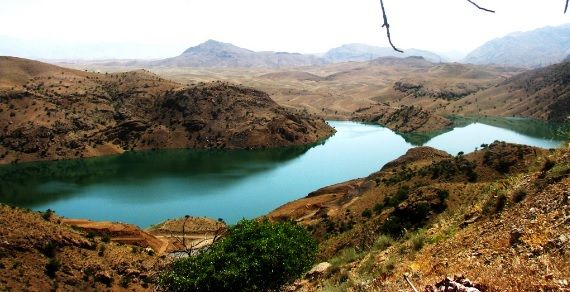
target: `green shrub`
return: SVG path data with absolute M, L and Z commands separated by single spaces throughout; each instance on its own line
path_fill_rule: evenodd
M 55 273 L 60 269 L 61 265 L 61 264 L 58 260 L 54 258 L 50 258 L 48 262 L 45 267 L 45 273 L 51 278 L 55 277 Z
M 376 214 L 380 214 L 382 211 L 384 207 L 384 205 L 380 203 L 379 203 L 375 204 L 375 205 L 373 209 Z
M 553 168 L 556 164 L 555 162 L 547 158 L 543 165 L 541 170 L 542 172 L 546 172 Z
M 527 193 L 525 190 L 521 189 L 517 189 L 514 193 L 512 197 L 513 202 L 515 203 L 519 203 L 519 202 L 523 201 L 527 194 Z
M 331 259 L 330 258 L 330 263 L 334 266 L 336 267 L 341 266 L 345 264 L 353 262 L 361 257 L 361 254 L 357 252 L 354 248 L 346 248 L 342 250 L 336 256 Z
M 54 212 L 53 210 L 49 209 L 48 209 L 44 212 L 42 212 L 42 215 L 41 215 L 44 220 L 49 221 L 52 216 Z
M 383 251 L 389 247 L 394 244 L 394 239 L 388 235 L 381 234 L 377 239 L 376 239 L 372 247 L 373 250 Z
M 412 235 L 410 240 L 411 242 L 412 249 L 415 251 L 418 251 L 423 248 L 423 247 L 426 242 L 426 238 L 422 231 L 418 231 Z
M 445 189 L 438 189 L 437 192 L 437 194 L 440 200 L 443 201 L 449 196 L 449 191 Z
M 268 221 L 243 220 L 230 228 L 227 235 L 221 240 L 197 255 L 175 261 L 159 278 L 159 283 L 168 290 L 177 291 L 266 291 L 277 290 L 284 285 L 291 282 L 300 276 L 313 264 L 317 249 L 317 245 L 304 228 L 289 222 L 281 223 L 273 223 Z
M 39 248 L 39 251 L 47 257 L 51 258 L 55 257 L 59 244 L 56 242 L 52 240 L 49 241 L 44 244 L 44 245 Z
M 103 233 L 102 237 L 101 238 L 102 242 L 107 243 L 109 243 L 111 239 L 110 235 L 107 233 Z
M 492 197 L 488 200 L 487 201 L 483 207 L 483 212 L 486 213 L 494 214 L 498 213 L 502 211 L 506 205 L 507 201 L 507 197 L 503 194 L 501 193 L 496 196 Z
M 88 231 L 86 235 L 87 238 L 91 239 L 95 238 L 96 234 L 96 233 L 92 231 Z
M 361 216 L 362 214 L 362 217 L 369 218 L 371 218 L 372 214 L 372 211 L 370 209 L 366 209 L 362 212 Z
M 103 256 L 105 252 L 106 248 L 105 245 L 100 245 L 98 251 L 98 256 Z
M 503 210 L 506 205 L 507 201 L 507 197 L 503 194 L 500 194 L 497 198 L 497 202 L 495 206 L 495 213 L 497 213 Z

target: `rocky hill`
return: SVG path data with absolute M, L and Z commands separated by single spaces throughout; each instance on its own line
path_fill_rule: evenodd
M 528 71 L 512 77 L 490 88 L 472 94 L 447 106 L 446 111 L 455 111 L 469 115 L 514 116 L 519 116 L 557 122 L 568 122 L 570 115 L 570 61 L 542 68 Z
M 186 86 L 166 80 L 144 70 L 112 74 L 100 74 L 67 69 L 30 60 L 1 56 L 0 61 L 0 133 L 0 163 L 24 161 L 62 159 L 114 154 L 129 150 L 145 150 L 165 148 L 222 148 L 226 149 L 279 147 L 314 143 L 332 134 L 334 130 L 321 119 L 298 113 L 294 113 L 278 105 L 265 93 L 254 89 L 221 82 L 203 83 L 191 86 Z
M 476 64 L 490 64 L 516 66 L 533 68 L 546 66 L 557 63 L 563 60 L 570 52 L 570 25 L 563 25 L 556 27 L 546 27 L 531 31 L 513 33 L 501 38 L 490 41 L 468 54 L 464 62 Z
M 442 58 L 436 54 L 428 51 L 415 49 L 406 49 L 404 53 L 395 52 L 392 48 L 384 47 L 380 47 L 363 44 L 346 44 L 332 49 L 331 49 L 325 53 L 323 57 L 328 61 L 334 63 L 338 62 L 359 61 L 369 61 L 377 58 L 386 57 L 395 57 L 404 58 L 412 56 L 420 56 L 432 62 L 441 62 Z
M 179 56 L 150 63 L 150 66 L 173 67 L 231 67 L 229 68 L 239 67 L 252 68 L 250 67 L 281 68 L 320 65 L 324 64 L 325 61 L 315 56 L 296 53 L 278 52 L 257 52 L 242 48 L 236 46 L 228 43 L 224 43 L 213 40 L 210 40 L 186 50 Z
M 267 215 L 274 220 L 294 220 L 306 226 L 320 242 L 320 258 L 323 262 L 289 288 L 293 291 L 316 291 L 332 289 L 375 291 L 410 291 L 409 281 L 422 291 L 443 291 L 445 284 L 475 288 L 470 290 L 449 290 L 454 291 L 563 291 L 570 288 L 568 276 L 570 272 L 567 262 L 570 238 L 570 153 L 568 148 L 551 151 L 520 145 L 495 142 L 467 155 L 452 156 L 428 147 L 414 148 L 398 159 L 385 165 L 380 171 L 365 178 L 345 182 L 318 190 L 299 200 L 288 203 Z

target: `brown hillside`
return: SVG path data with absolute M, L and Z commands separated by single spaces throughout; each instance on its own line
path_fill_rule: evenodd
M 570 62 L 565 62 L 555 65 L 522 73 L 486 90 L 475 93 L 446 107 L 443 111 L 457 111 L 462 114 L 479 115 L 520 116 L 558 122 L 568 122 L 570 114 Z
M 0 204 L 0 274 L 0 291 L 52 291 L 99 291 L 108 290 L 153 291 L 153 276 L 157 268 L 161 266 L 162 260 L 151 252 L 149 253 L 138 247 L 119 244 L 102 236 L 73 229 L 54 214 L 34 212 Z
M 300 113 L 293 113 L 279 106 L 265 93 L 254 89 L 226 83 L 216 82 L 187 87 L 161 78 L 145 70 L 112 74 L 98 74 L 66 69 L 34 61 L 5 57 L 0 60 L 0 69 L 19 73 L 15 75 L 0 75 L 0 83 L 6 85 L 0 93 L 0 163 L 85 157 L 119 153 L 129 150 L 141 150 L 165 148 L 256 148 L 288 146 L 314 143 L 331 135 L 333 131 L 323 120 Z
M 444 115 L 460 110 L 447 105 L 470 94 L 492 87 L 523 70 L 516 68 L 449 63 L 433 63 L 419 57 L 399 58 L 386 57 L 364 62 L 349 62 L 299 68 L 295 70 L 290 69 L 252 68 L 153 68 L 153 72 L 183 83 L 193 83 L 220 80 L 239 83 L 266 91 L 278 104 L 332 119 L 350 119 L 356 110 L 378 104 L 396 108 L 413 105 L 431 113 L 435 111 Z M 107 70 L 123 70 L 124 68 L 114 66 L 98 66 L 94 64 L 75 65 L 79 68 L 85 68 Z M 414 86 L 421 86 L 420 90 L 405 90 L 407 84 Z M 438 111 L 446 108 L 445 112 Z
M 319 190 L 302 199 L 287 204 L 267 215 L 275 220 L 294 220 L 306 226 L 320 242 L 320 258 L 333 266 L 323 273 L 297 282 L 291 289 L 301 291 L 318 291 L 322 289 L 339 289 L 351 291 L 389 291 L 410 290 L 403 278 L 404 272 L 421 290 L 427 285 L 433 285 L 448 276 L 463 274 L 484 291 L 564 291 L 569 288 L 568 241 L 570 234 L 568 217 L 570 158 L 567 148 L 551 153 L 545 150 L 526 146 L 497 142 L 467 155 L 454 157 L 427 147 L 416 148 L 368 177 L 339 184 Z

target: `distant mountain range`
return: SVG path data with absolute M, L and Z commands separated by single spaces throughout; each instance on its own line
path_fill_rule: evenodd
M 442 61 L 441 56 L 429 51 L 414 49 L 408 49 L 403 53 L 396 52 L 392 48 L 372 46 L 364 44 L 356 44 L 348 44 L 332 49 L 325 53 L 323 57 L 329 62 L 334 63 L 352 61 L 366 61 L 382 57 L 397 57 L 404 58 L 412 56 L 420 56 L 431 62 L 438 62 Z
M 398 57 L 403 58 L 413 56 L 420 56 L 432 62 L 441 62 L 441 57 L 434 53 L 415 49 L 409 49 L 403 54 L 396 52 L 392 48 L 371 46 L 363 44 L 347 44 L 330 50 L 321 56 L 307 54 L 267 51 L 257 52 L 243 48 L 241 48 L 229 43 L 225 43 L 213 40 L 210 40 L 186 50 L 180 55 L 172 58 L 151 62 L 151 66 L 168 67 L 256 67 L 279 68 L 311 66 L 350 61 L 365 61 L 383 57 Z
M 321 65 L 325 63 L 324 59 L 311 55 L 307 55 L 298 53 L 276 52 L 266 51 L 258 52 L 238 47 L 229 43 L 225 43 L 213 40 L 210 40 L 186 50 L 180 55 L 172 58 L 151 62 L 151 66 L 172 67 L 265 67 L 272 68 L 295 67 Z
M 471 52 L 467 56 L 463 61 L 468 63 L 479 64 L 487 64 L 506 65 L 531 68 L 542 67 L 560 62 L 566 58 L 570 53 L 570 24 L 554 27 L 546 27 L 526 32 L 519 32 L 510 34 L 504 37 L 492 40 Z

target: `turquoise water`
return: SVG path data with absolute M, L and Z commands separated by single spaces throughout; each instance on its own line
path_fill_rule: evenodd
M 350 122 L 328 122 L 338 130 L 335 135 L 317 146 L 266 150 L 230 151 L 168 150 L 132 153 L 114 156 L 76 160 L 20 164 L 0 167 L 0 202 L 41 210 L 49 208 L 66 217 L 116 221 L 131 223 L 144 227 L 172 218 L 186 215 L 222 218 L 230 223 L 264 214 L 289 201 L 299 198 L 321 187 L 351 179 L 365 176 L 380 169 L 384 164 L 402 155 L 413 146 L 401 136 L 383 127 Z M 473 123 L 430 138 L 423 144 L 455 154 L 460 151 L 470 152 L 483 143 L 490 143 L 497 140 L 549 148 L 560 146 L 560 138 L 553 134 L 523 133 L 481 123 Z

